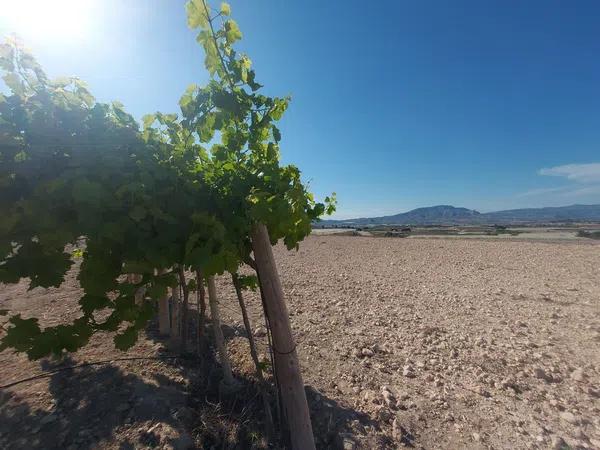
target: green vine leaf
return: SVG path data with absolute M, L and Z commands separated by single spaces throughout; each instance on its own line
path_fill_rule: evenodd
M 190 0 L 186 5 L 187 18 L 188 22 L 188 26 L 193 29 L 200 27 L 203 28 L 208 25 L 208 19 L 207 14 L 205 8 L 205 0 Z
M 230 19 L 225 22 L 224 27 L 225 35 L 227 44 L 231 45 L 242 38 L 242 34 L 237 23 L 232 19 Z
M 220 8 L 220 13 L 225 16 L 230 16 L 231 14 L 231 9 L 229 4 L 224 2 L 222 2 Z

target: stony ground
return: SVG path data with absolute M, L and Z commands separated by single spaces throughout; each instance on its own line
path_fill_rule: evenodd
M 442 239 L 397 239 L 336 236 L 310 236 L 297 253 L 275 248 L 301 360 L 319 448 L 414 448 L 600 449 L 600 246 L 590 241 L 548 242 Z M 172 448 L 211 448 L 202 431 L 210 427 L 201 409 L 206 405 L 193 388 L 196 368 L 176 359 L 172 361 L 121 362 L 82 368 L 0 391 L 0 448 Z M 77 289 L 71 277 L 62 289 L 25 291 L 25 285 L 4 287 L 0 295 L 0 309 L 8 307 L 53 323 L 76 312 Z M 221 278 L 222 312 L 228 343 L 240 379 L 251 372 L 233 290 L 227 278 Z M 0 354 L 0 385 L 49 368 L 50 362 L 34 363 L 6 351 Z M 124 356 L 113 350 L 110 336 L 98 336 L 89 347 L 72 357 L 74 363 Z M 268 354 L 257 294 L 247 293 L 247 300 L 263 359 Z M 165 346 L 149 332 L 127 355 L 160 355 Z M 215 448 L 235 448 L 231 439 Z

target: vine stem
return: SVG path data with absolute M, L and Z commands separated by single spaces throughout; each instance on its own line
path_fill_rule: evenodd
M 249 258 L 253 265 L 251 265 L 257 275 L 261 302 L 263 308 L 265 325 L 267 332 L 268 347 L 271 366 L 275 383 L 276 401 L 276 412 L 280 430 L 284 430 L 284 420 L 281 413 L 282 408 L 281 405 L 281 398 L 280 385 L 274 361 L 273 350 L 273 345 L 271 335 L 271 329 L 268 316 L 268 311 L 266 307 L 265 299 L 259 272 L 256 266 L 255 261 Z
M 233 377 L 231 367 L 227 353 L 222 332 L 219 311 L 215 279 L 213 275 L 210 275 L 207 280 L 209 297 L 209 304 L 211 312 L 211 318 L 215 342 L 223 371 L 223 380 L 225 384 L 230 386 L 234 384 L 235 381 Z
M 256 376 L 257 376 L 259 383 L 259 390 L 261 397 L 266 418 L 266 426 L 268 441 L 272 443 L 274 435 L 273 420 L 265 388 L 265 382 L 256 349 L 256 345 L 253 337 L 252 330 L 247 311 L 243 297 L 242 290 L 237 273 L 231 273 L 232 281 L 236 292 L 248 338 L 251 356 L 255 365 Z
M 220 61 L 224 71 L 225 77 L 229 84 L 233 93 L 234 91 L 235 85 L 231 79 L 223 58 L 218 46 L 218 42 L 216 38 L 216 34 L 213 25 L 213 19 L 211 19 L 209 11 L 205 0 L 202 1 L 205 11 L 207 19 L 211 32 L 211 36 Z

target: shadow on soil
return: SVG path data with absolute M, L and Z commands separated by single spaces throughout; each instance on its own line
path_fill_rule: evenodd
M 218 391 L 220 370 L 212 349 L 206 349 L 200 359 L 196 356 L 158 361 L 139 361 L 125 365 L 117 363 L 76 368 L 54 373 L 49 380 L 49 390 L 53 398 L 50 411 L 39 409 L 27 401 L 33 395 L 28 391 L 27 397 L 18 393 L 28 385 L 24 384 L 0 392 L 0 448 L 21 449 L 89 449 L 103 447 L 126 449 L 159 447 L 179 449 L 198 448 L 240 449 L 261 448 L 280 448 L 268 444 L 264 432 L 264 416 L 255 379 L 235 374 L 241 386 L 236 395 L 220 399 Z M 306 387 L 318 449 L 343 448 L 343 438 L 350 429 L 356 432 L 356 427 L 378 426 L 365 414 L 343 406 L 310 387 Z M 41 370 L 52 370 L 77 364 L 68 356 L 59 362 L 42 361 Z M 153 324 L 147 332 L 148 337 L 162 343 Z M 245 336 L 245 330 L 226 330 L 228 335 Z M 270 392 L 272 411 L 276 412 L 274 392 Z M 379 448 L 389 448 L 384 441 Z

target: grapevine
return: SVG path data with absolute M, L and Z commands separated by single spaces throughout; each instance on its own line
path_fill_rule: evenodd
M 263 95 L 249 56 L 234 49 L 242 35 L 227 3 L 214 10 L 203 0 L 190 0 L 186 6 L 189 27 L 198 31 L 197 39 L 205 54 L 204 65 L 211 78 L 205 86 L 190 85 L 179 99 L 180 114 L 154 112 L 143 117 L 141 127 L 120 102 L 98 103 L 82 80 L 73 77 L 49 79 L 35 59 L 15 37 L 0 45 L 0 69 L 9 92 L 0 95 L 0 283 L 15 283 L 27 278 L 30 288 L 60 286 L 75 263 L 79 264 L 77 277 L 83 293 L 79 301 L 79 316 L 73 322 L 42 328 L 37 319 L 12 315 L 1 341 L 0 350 L 11 348 L 34 359 L 79 350 L 98 332 L 115 332 L 114 343 L 121 350 L 130 348 L 168 294 L 182 287 L 186 317 L 189 294 L 202 280 L 227 271 L 235 275 L 242 264 L 252 262 L 252 238 L 259 224 L 266 227 L 271 245 L 281 240 L 291 250 L 310 233 L 312 221 L 335 210 L 335 195 L 319 204 L 308 190 L 297 167 L 280 163 L 281 132 L 277 126 L 291 99 Z M 184 350 L 187 339 L 187 318 L 181 327 Z M 199 274 L 196 283 L 185 279 L 188 271 Z

